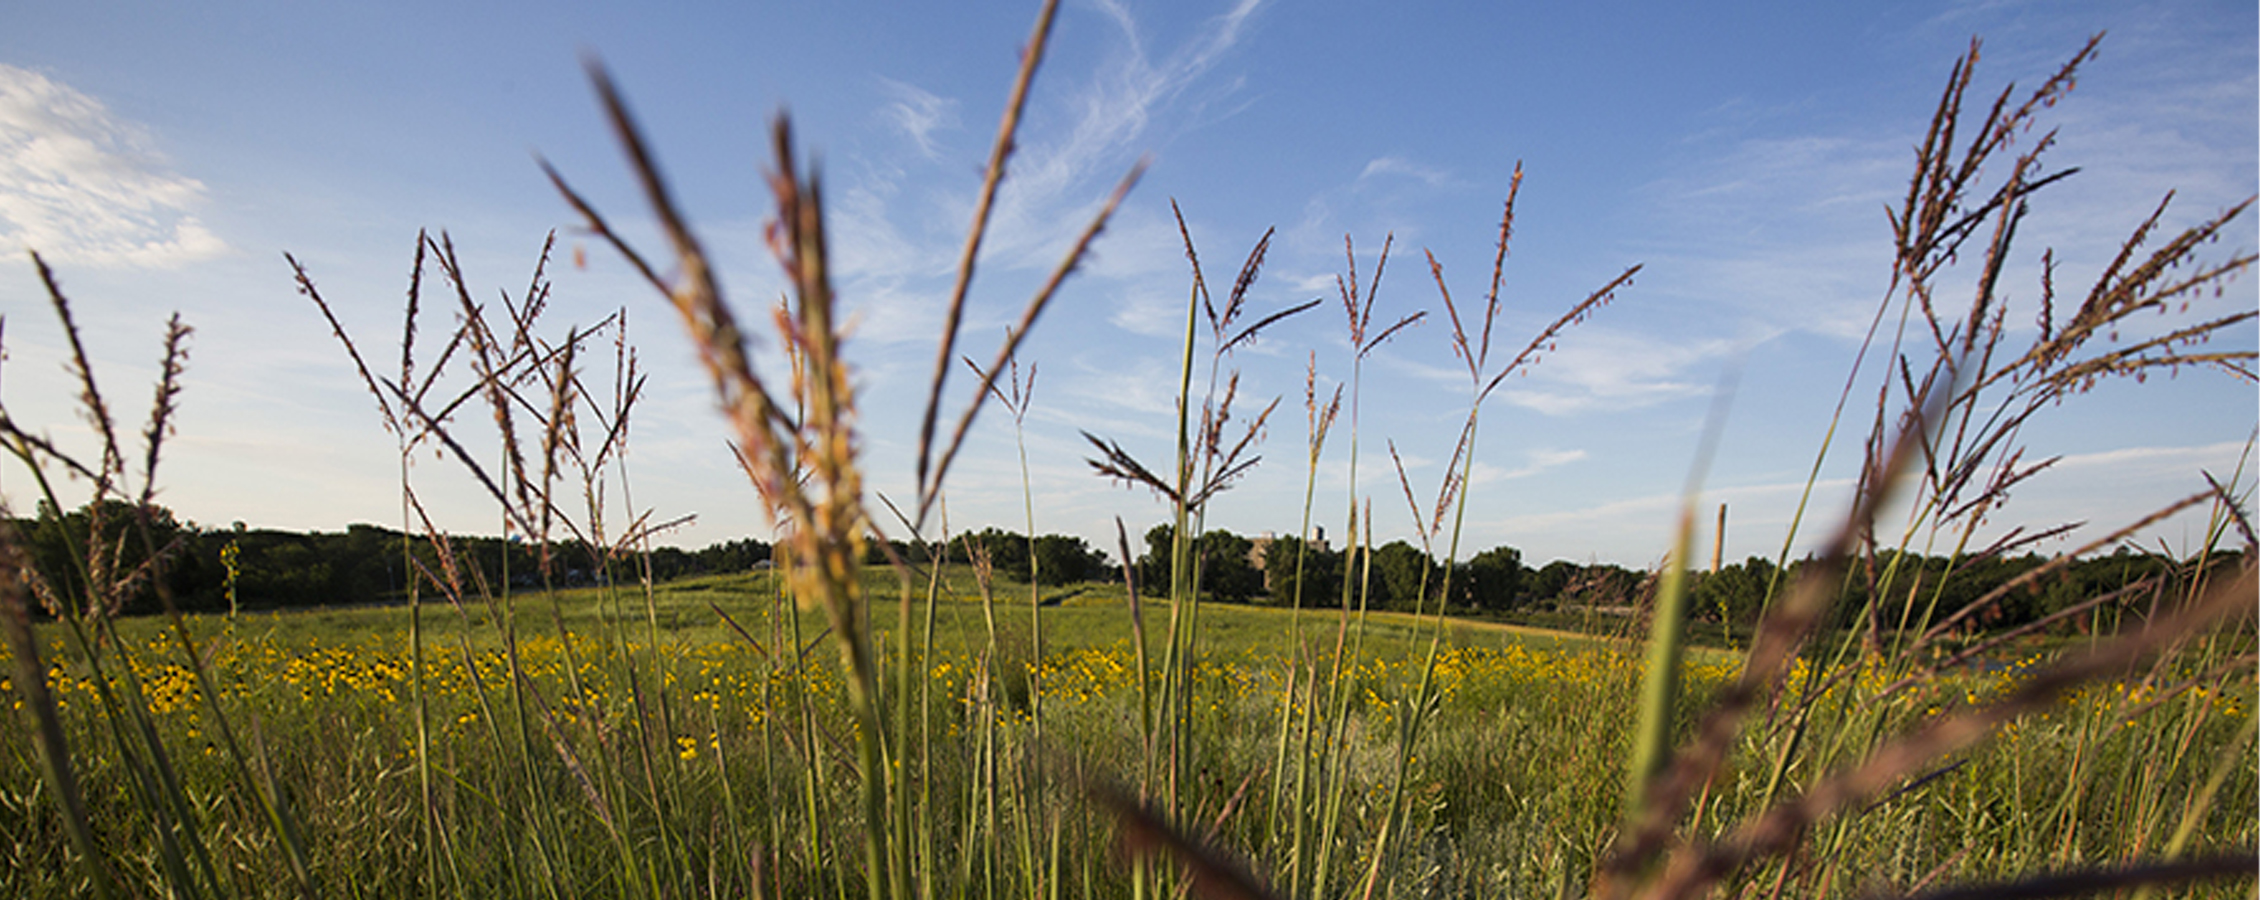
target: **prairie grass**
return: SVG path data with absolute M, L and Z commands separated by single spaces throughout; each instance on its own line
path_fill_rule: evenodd
M 1567 872 L 1589 871 L 1615 805 L 1595 799 L 1619 796 L 1639 667 L 1638 647 L 1620 641 L 1566 638 L 1551 649 L 1494 632 L 1439 654 L 1439 723 L 1421 753 L 1422 780 L 1408 789 L 1419 844 L 1407 852 L 1435 871 L 1429 883 L 1511 895 L 1554 892 Z M 387 619 L 344 628 L 299 614 L 197 620 L 223 649 L 208 663 L 230 706 L 262 719 L 275 764 L 310 801 L 305 827 L 338 857 L 317 864 L 373 892 L 415 890 L 421 868 L 412 842 L 355 840 L 357 835 L 412 833 L 419 794 L 411 773 L 416 731 L 403 609 L 358 612 Z M 2195 723 L 2194 746 L 2234 746 L 2250 728 L 2251 690 L 2186 690 L 2152 715 L 2160 727 L 2119 727 L 2126 713 L 2164 693 L 2133 678 L 2095 684 L 2043 718 L 2019 723 L 1916 799 L 1868 812 L 1848 835 L 1844 863 L 1887 882 L 1919 877 L 1946 852 L 1983 840 L 1986 869 L 2051 857 L 2066 838 L 2089 856 L 2110 853 L 2124 825 L 2158 814 L 2142 798 L 2159 796 L 2128 780 Z M 760 702 L 764 693 L 800 698 L 836 763 L 852 719 L 836 665 L 819 653 L 797 668 L 773 666 L 745 642 L 720 634 L 668 633 L 681 643 L 665 681 L 688 712 L 665 748 L 687 768 L 685 817 L 711 823 L 728 818 L 718 796 L 724 766 L 746 812 L 796 804 L 785 784 L 758 791 L 763 763 L 750 755 L 764 724 L 801 720 L 794 706 Z M 1085 766 L 1130 766 L 1136 666 L 1113 605 L 1114 632 L 1060 623 L 1040 681 L 1053 739 L 1088 749 Z M 463 811 L 451 826 L 461 839 L 500 840 L 473 786 L 508 778 L 474 681 L 506 682 L 509 669 L 497 645 L 426 672 L 434 743 L 451 754 L 440 802 Z M 1256 627 L 1219 630 L 1195 678 L 1207 701 L 1197 711 L 1218 734 L 1266 735 L 1285 695 L 1274 641 L 1277 611 L 1216 608 L 1212 623 L 1236 612 Z M 1394 710 L 1418 686 L 1420 633 L 1408 627 L 1374 640 L 1397 645 L 1346 668 L 1355 689 L 1348 806 L 1371 810 L 1386 803 Z M 985 641 L 976 603 L 964 598 L 941 632 L 960 634 L 925 663 L 935 699 L 933 743 L 951 755 L 977 756 L 982 726 L 1025 735 L 1028 709 L 982 706 L 970 699 Z M 565 722 L 614 721 L 629 714 L 633 691 L 620 677 L 643 648 L 575 636 L 583 694 L 570 695 L 564 646 L 546 635 L 520 641 L 520 666 L 535 687 L 559 701 Z M 192 677 L 155 623 L 132 622 L 127 629 L 160 733 L 183 748 L 183 777 L 196 782 L 219 774 L 218 752 L 203 733 Z M 1968 707 L 2015 686 L 2022 669 L 2010 667 L 1929 687 L 1902 715 L 1916 717 Z M 2073 829 L 2018 829 L 2018 820 L 2054 815 L 2075 754 L 2111 771 Z M 1218 741 L 1201 760 L 1215 775 L 1199 793 L 1231 792 L 1261 767 L 1263 740 Z M 89 681 L 60 672 L 50 679 L 73 731 L 99 724 Z M 1062 851 L 1107 894 L 1125 887 L 1102 845 L 1071 841 Z M 1689 694 L 1701 700 L 1730 683 L 1735 662 L 1722 654 L 1688 667 Z M 516 893 L 495 854 L 474 854 L 465 879 L 483 892 Z M 1052 809 L 1070 829 L 1107 833 L 1107 820 L 1068 797 Z M 851 819 L 856 797 L 835 787 L 819 798 L 824 821 Z M 2217 834 L 2251 833 L 2248 815 L 2228 807 L 2211 816 Z M 131 817 L 131 797 L 109 794 L 96 798 L 96 820 Z M 224 851 L 235 865 L 262 866 L 269 848 L 255 844 Z M 1766 761 L 1755 754 L 1734 761 L 1735 781 L 1761 779 Z M 2184 791 L 2203 787 L 2215 764 L 2209 759 L 2174 781 Z M 1830 689 L 1873 692 L 1885 686 L 1879 669 Z M 1721 796 L 1705 812 L 1727 818 L 1749 805 L 1747 797 Z M 232 834 L 257 825 L 221 809 L 211 824 Z M 807 864 L 781 852 L 767 863 L 773 875 Z M 1225 824 L 1231 844 L 1259 837 L 1252 825 Z M 601 860 L 587 859 L 575 875 L 602 879 Z M 2247 771 L 2215 790 L 2253 790 Z M 114 778 L 108 767 L 89 759 L 89 781 Z M 1793 687 L 1818 674 L 1801 666 Z M 15 869 L 26 879 L 52 868 Z
M 1307 584 L 1269 609 L 1206 602 L 1195 539 L 1211 506 L 1251 465 L 1276 403 L 1242 397 L 1233 353 L 1275 323 L 1324 304 L 1250 311 L 1268 233 L 1213 297 L 1192 239 L 1174 450 L 1157 463 L 1093 434 L 1096 472 L 1171 501 L 1175 545 L 1166 582 L 1041 588 L 969 546 L 970 566 L 947 564 L 946 476 L 981 408 L 995 401 L 1019 422 L 1038 397 L 1020 345 L 1137 178 L 1126 177 L 983 365 L 958 352 L 962 306 L 1052 20 L 1047 2 L 1024 52 L 965 243 L 920 427 L 916 497 L 877 515 L 862 486 L 855 401 L 831 284 L 821 185 L 798 167 L 789 126 L 776 124 L 771 245 L 793 288 L 776 312 L 780 366 L 754 365 L 750 342 L 618 90 L 592 65 L 596 90 L 668 246 L 646 257 L 552 171 L 569 205 L 667 299 L 692 337 L 780 555 L 774 571 L 656 584 L 638 563 L 672 524 L 634 506 L 626 450 L 644 383 L 624 310 L 586 327 L 549 324 L 546 243 L 523 290 L 480 304 L 446 234 L 416 238 L 397 367 L 373 368 L 360 340 L 336 330 L 401 455 L 402 566 L 418 574 L 400 607 L 195 617 L 173 612 L 149 530 L 93 520 L 72 578 L 36 571 L 0 532 L 0 589 L 18 728 L 0 732 L 0 895 L 14 896 L 1041 897 L 1878 895 L 2054 896 L 2102 886 L 2246 897 L 2260 835 L 2256 775 L 2251 478 L 2241 472 L 2169 507 L 2214 510 L 2204 552 L 2170 576 L 2126 585 L 2075 607 L 2089 638 L 1956 637 L 1984 608 L 1936 609 L 1940 587 L 1893 566 L 1910 549 L 1973 561 L 2028 545 L 2034 533 L 1979 546 L 1983 517 L 2045 462 L 2026 459 L 2020 428 L 2100 380 L 2199 366 L 2250 379 L 2253 353 L 2191 347 L 2254 318 L 2250 310 L 2115 337 L 2118 323 L 2216 291 L 2254 259 L 2195 260 L 2242 205 L 2145 251 L 2161 215 L 2143 219 L 2095 287 L 2060 315 L 2044 281 L 2037 339 L 2018 349 L 1996 287 L 2032 195 L 2069 173 L 2041 165 L 2052 138 L 2017 137 L 2066 90 L 2092 44 L 2038 89 L 1966 115 L 1976 47 L 1950 77 L 1895 222 L 1894 277 L 1822 446 L 1867 417 L 1855 506 L 1731 653 L 1686 642 L 1690 515 L 1640 615 L 1609 634 L 1577 634 L 1456 620 L 1442 609 L 1454 569 L 1440 568 L 1409 614 L 1369 609 L 1374 499 L 1318 477 L 1328 449 L 1368 466 L 1359 419 L 1364 357 L 1430 314 L 1376 309 L 1394 238 L 1365 271 L 1350 240 L 1337 293 L 1351 351 L 1343 389 L 1324 397 L 1315 353 L 1306 386 L 1304 538 L 1338 501 L 1351 551 L 1338 584 Z M 1480 307 L 1456 301 L 1440 260 L 1426 260 L 1470 392 L 1446 479 L 1426 496 L 1396 467 L 1424 549 L 1455 561 L 1486 401 L 1631 286 L 1637 265 L 1609 275 L 1509 357 L 1492 354 L 1520 169 L 1515 171 Z M 147 514 L 189 334 L 175 322 L 137 469 L 82 352 L 73 362 L 103 455 L 81 462 L 0 412 L 0 435 L 56 511 L 54 477 L 68 473 Z M 436 452 L 470 472 L 495 505 L 498 530 L 537 549 L 535 572 L 489 572 L 429 520 L 409 459 Z M 162 620 L 121 618 L 121 597 L 156 584 Z M 564 590 L 567 566 L 605 573 L 604 588 Z M 62 290 L 40 266 L 65 334 L 77 337 Z M 329 315 L 312 273 L 292 262 L 299 289 Z M 433 328 L 426 294 L 453 311 L 454 328 Z M 1871 353 L 1892 375 L 1866 383 Z M 1909 518 L 1879 528 L 1892 500 Z

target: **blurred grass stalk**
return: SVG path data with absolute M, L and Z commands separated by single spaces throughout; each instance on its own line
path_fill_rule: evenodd
M 71 571 L 43 573 L 25 562 L 21 545 L 11 547 L 6 607 L 11 654 L 36 677 L 19 679 L 46 783 L 61 805 L 90 890 L 107 896 L 117 887 L 102 849 L 87 839 L 93 829 L 77 785 L 29 628 L 25 588 L 38 595 L 47 613 L 61 620 L 71 654 L 88 673 L 120 766 L 127 772 L 135 801 L 156 833 L 161 870 L 174 889 L 193 896 L 224 891 L 221 874 L 212 861 L 204 822 L 153 719 L 138 660 L 118 638 L 113 626 L 128 600 L 143 589 L 154 594 L 170 628 L 169 637 L 191 675 L 239 796 L 250 798 L 281 850 L 294 893 L 311 897 L 318 892 L 297 820 L 275 782 L 263 748 L 248 753 L 239 741 L 186 620 L 175 606 L 165 567 L 180 545 L 158 546 L 151 531 L 157 473 L 165 440 L 171 433 L 191 329 L 175 314 L 168 325 L 137 478 L 132 477 L 109 403 L 99 387 L 68 302 L 48 265 L 35 252 L 30 255 L 71 350 L 67 369 L 79 384 L 78 404 L 100 443 L 100 460 L 91 467 L 42 437 L 26 432 L 0 405 L 0 438 L 39 488 L 41 524 L 57 528 L 82 550 L 67 554 Z M 86 535 L 74 536 L 50 475 L 50 466 L 90 482 Z M 112 527 L 104 519 L 122 510 L 133 517 Z M 11 527 L 0 529 L 0 543 L 20 541 Z M 128 552 L 129 544 L 138 545 L 138 562 Z
M 671 246 L 681 279 L 670 285 L 552 171 L 552 178 L 593 231 L 611 243 L 673 301 L 700 352 L 738 437 L 742 460 L 775 523 L 789 523 L 791 593 L 799 602 L 821 608 L 829 618 L 855 712 L 863 811 L 864 877 L 872 900 L 908 898 L 915 890 L 913 871 L 939 871 L 932 860 L 911 861 L 908 837 L 920 815 L 908 792 L 896 790 L 890 780 L 921 747 L 888 746 L 888 713 L 858 578 L 867 534 L 874 527 L 865 512 L 854 438 L 854 394 L 839 349 L 820 191 L 814 176 L 803 178 L 796 168 L 789 126 L 780 118 L 773 132 L 777 169 L 769 180 L 780 212 L 769 233 L 770 246 L 793 282 L 792 324 L 782 334 L 796 364 L 791 395 L 800 408 L 789 418 L 754 370 L 744 341 L 699 243 L 682 218 L 619 95 L 603 71 L 591 64 L 592 77 L 619 139 Z M 923 425 L 918 470 L 920 494 L 914 530 L 939 498 L 942 480 L 999 373 L 1143 168 L 1132 170 L 1028 305 L 960 415 L 956 429 L 934 461 L 937 417 L 965 298 L 996 186 L 1002 181 L 1026 89 L 1042 56 L 1057 3 L 1047 2 L 1040 12 L 993 152 L 948 314 Z M 909 611 L 909 578 L 903 578 L 903 609 Z
M 2155 656 L 2161 665 L 2179 643 L 2235 611 L 2220 587 L 2139 629 L 2058 661 L 2008 698 L 1937 720 L 1910 734 L 1892 735 L 1884 696 L 1938 673 L 1923 657 L 1949 627 L 1981 613 L 2013 584 L 1938 620 L 1945 583 L 1905 582 L 1899 565 L 1919 538 L 1927 554 L 1943 541 L 1951 563 L 1991 558 L 2065 531 L 2013 532 L 1973 554 L 1978 527 L 2014 487 L 2055 461 L 2025 462 L 2020 429 L 2030 418 L 2105 379 L 2194 366 L 2218 368 L 2249 380 L 2251 351 L 2193 352 L 2181 348 L 2254 318 L 2249 310 L 2099 350 L 2086 347 L 2137 312 L 2157 310 L 2220 287 L 2254 262 L 2249 252 L 2186 274 L 2168 274 L 2250 206 L 2250 199 L 2174 237 L 2145 257 L 2138 252 L 2162 217 L 2164 204 L 2139 224 L 2070 318 L 2060 321 L 2054 312 L 2053 254 L 2043 254 L 2038 337 L 2021 353 L 2004 348 L 2006 306 L 1996 288 L 2033 194 L 2077 170 L 2044 171 L 2040 161 L 2055 135 L 2047 131 L 2014 158 L 2008 178 L 1988 189 L 1979 182 L 1986 163 L 2031 129 L 2031 118 L 2071 89 L 2076 71 L 2094 52 L 2100 34 L 2020 104 L 2006 87 L 1961 144 L 1962 105 L 1979 54 L 1976 42 L 1956 65 L 1930 125 L 1904 205 L 1892 212 L 1896 251 L 1893 277 L 1839 404 L 1839 417 L 1888 313 L 1898 310 L 1852 515 L 1801 581 L 1769 606 L 1740 679 L 1669 766 L 1662 761 L 1660 728 L 1672 718 L 1677 624 L 1666 620 L 1684 568 L 1686 520 L 1656 627 L 1624 833 L 1600 887 L 1607 896 L 1693 897 L 1747 865 L 1780 856 L 1776 893 L 1792 874 L 1790 858 L 1811 835 L 1818 860 L 1839 859 L 1846 828 L 1810 830 L 1983 737 L 1993 727 L 2039 708 L 2076 683 Z M 1836 644 L 1826 685 L 1850 677 L 1853 690 L 1832 692 L 1809 680 L 1796 698 L 1777 697 L 1767 715 L 1789 714 L 1787 741 L 1756 734 L 1774 772 L 1761 810 L 1715 837 L 1673 832 L 1696 788 L 1714 778 L 1748 712 L 1784 687 L 1788 666 L 1839 596 L 1855 597 L 1859 641 Z M 1894 551 L 1875 540 L 1875 516 L 1901 483 L 1912 483 L 1911 511 Z M 1978 259 L 1975 289 L 1966 312 L 1940 303 L 1938 282 L 1965 254 Z M 1816 703 L 1836 703 L 1846 723 L 1810 742 L 1805 731 Z M 1795 770 L 1810 773 L 1791 800 L 1773 803 Z M 2249 601 L 2250 555 L 2233 590 Z M 1892 685 L 1875 694 L 1862 687 L 1870 670 Z M 1900 599 L 1898 622 L 1884 618 L 1890 596 Z M 1832 862 L 1819 875 L 1823 890 L 1839 874 Z M 2186 808 L 2210 805 L 2200 789 Z M 2144 841 L 2136 835 L 2129 862 L 2139 857 Z

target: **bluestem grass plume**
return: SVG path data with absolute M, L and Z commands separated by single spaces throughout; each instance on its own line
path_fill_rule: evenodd
M 2017 156 L 1999 187 L 1980 188 L 1982 164 L 2031 127 L 2031 117 L 2070 90 L 2077 69 L 2096 49 L 2093 39 L 2021 104 L 2011 105 L 2015 87 L 2004 88 L 1958 157 L 1956 133 L 1977 57 L 1977 44 L 1956 64 L 1921 146 L 1905 203 L 1892 213 L 1896 251 L 1892 279 L 1839 403 L 1839 416 L 1889 309 L 1900 308 L 1918 336 L 1902 331 L 1887 344 L 1891 371 L 1880 388 L 1852 514 L 1784 596 L 1772 598 L 1737 679 L 1628 821 L 1598 886 L 1603 896 L 1684 897 L 1705 893 L 1720 879 L 1768 857 L 1796 851 L 1815 825 L 2031 711 L 2078 683 L 2150 656 L 2250 605 L 2225 601 L 2220 590 L 2250 592 L 2251 566 L 2207 598 L 2054 664 L 2000 701 L 1939 719 L 1901 738 L 1878 738 L 1854 765 L 1814 777 L 1795 798 L 1777 803 L 1769 786 L 1764 809 L 1711 841 L 1671 831 L 1690 797 L 1719 770 L 1746 716 L 1780 690 L 1788 665 L 1836 598 L 1844 575 L 1862 585 L 1861 654 L 1900 673 L 1876 698 L 1922 683 L 1971 654 L 1928 665 L 1915 655 L 1958 623 L 1981 614 L 1998 598 L 2062 566 L 2044 566 L 1956 610 L 1936 609 L 1937 588 L 1897 575 L 1900 554 L 1885 553 L 1873 523 L 1885 500 L 1907 485 L 1915 502 L 1898 547 L 1905 550 L 1921 531 L 1945 541 L 1953 560 L 1991 556 L 2037 537 L 2014 532 L 1973 555 L 1968 548 L 1977 526 L 2017 486 L 2054 460 L 2027 461 L 2020 443 L 2025 422 L 2102 377 L 2205 364 L 2248 378 L 2251 353 L 2185 354 L 2172 349 L 2253 317 L 2248 311 L 2169 330 L 2168 335 L 2094 353 L 2081 348 L 2123 320 L 2119 310 L 2164 309 L 2170 302 L 2215 289 L 2253 263 L 2248 252 L 2205 266 L 2186 279 L 2162 277 L 2252 203 L 2248 200 L 2185 232 L 2130 270 L 2126 265 L 2157 224 L 2159 211 L 2139 224 L 2070 321 L 2054 319 L 2054 254 L 2043 256 L 2038 337 L 2022 354 L 2004 352 L 2006 308 L 1997 282 L 2034 193 L 2076 171 L 2044 172 L 2039 161 L 2054 142 L 2050 131 Z M 1982 241 L 1973 296 L 1966 311 L 1947 308 L 1934 286 L 1971 241 Z M 2214 495 L 2209 491 L 2168 507 L 2081 550 L 2094 550 Z M 1903 591 L 1900 622 L 1883 620 L 1883 594 Z M 1799 721 L 1820 694 L 1809 685 L 1789 706 Z M 1798 745 L 1794 740 L 1773 751 L 1775 772 L 1786 770 Z M 2133 584 L 2068 607 L 2091 608 L 2141 586 Z M 1831 684 L 1852 670 L 1834 667 Z

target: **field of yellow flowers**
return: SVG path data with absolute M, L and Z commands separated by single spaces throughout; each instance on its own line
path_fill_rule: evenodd
M 195 827 L 215 883 L 246 896 L 288 892 L 289 875 L 259 806 L 230 789 L 233 761 L 213 733 L 212 710 L 224 711 L 260 766 L 258 782 L 280 786 L 324 888 L 369 893 L 713 893 L 832 894 L 846 888 L 825 875 L 857 841 L 854 729 L 834 655 L 814 651 L 821 627 L 740 596 L 729 628 L 608 625 L 590 595 L 561 600 L 561 634 L 527 605 L 514 634 L 490 617 L 432 629 L 419 666 L 398 608 L 190 619 L 210 681 L 202 683 L 170 631 L 132 622 L 96 653 L 99 673 L 53 631 L 48 680 L 68 728 L 91 815 L 124 864 L 160 868 L 168 829 Z M 1944 866 L 1981 873 L 2054 860 L 2113 861 L 2175 845 L 2252 846 L 2257 833 L 2249 802 L 2214 803 L 2200 822 L 2179 819 L 2194 792 L 2249 798 L 2256 791 L 2252 683 L 2242 672 L 2144 671 L 2098 685 L 1917 778 L 1816 838 L 1847 890 L 1867 880 L 1906 884 Z M 1118 604 L 1093 601 L 1051 610 L 1058 625 L 1044 654 L 984 653 L 976 604 L 941 604 L 930 647 L 902 665 L 901 643 L 884 631 L 890 701 L 903 705 L 902 738 L 928 746 L 906 784 L 932 813 L 927 841 L 1036 822 L 1050 833 L 979 842 L 944 879 L 965 889 L 1114 894 L 1122 884 L 1111 821 L 1085 799 L 1094 786 L 1167 775 L 1141 774 L 1141 663 Z M 1632 642 L 1470 625 L 1455 631 L 1435 668 L 1435 714 L 1406 812 L 1414 860 L 1432 885 L 1517 896 L 1584 884 L 1621 821 L 1622 763 L 1641 665 Z M 1306 690 L 1315 675 L 1277 645 L 1285 611 L 1221 608 L 1217 635 L 1194 663 L 1186 733 L 1194 745 L 1184 818 L 1222 846 L 1265 848 L 1299 790 L 1287 778 L 1305 747 L 1273 745 L 1272 734 L 1330 696 Z M 1780 705 L 1695 805 L 1696 829 L 1758 809 L 1809 773 L 1766 769 L 1776 741 L 1854 741 L 1862 729 L 1899 730 L 2012 689 L 2037 656 L 1907 688 L 1883 667 L 1799 662 Z M 1339 676 L 1347 715 L 1308 739 L 1334 742 L 1345 823 L 1368 822 L 1387 796 L 1398 715 L 1423 666 L 1409 635 L 1393 641 L 1380 620 Z M 78 892 L 65 836 L 41 794 L 34 748 L 12 728 L 0 733 L 0 895 L 63 896 Z M 140 745 L 114 733 L 146 721 L 193 810 L 162 817 L 118 757 Z M 1730 656 L 1695 654 L 1685 676 L 1698 701 L 1736 675 Z M 1059 849 L 1031 866 L 1011 849 L 1040 836 Z M 1314 643 L 1334 641 L 1327 612 L 1304 623 Z M 1346 855 L 1370 838 L 1351 824 L 1338 839 Z M 1796 758 L 1825 769 L 1833 756 L 1823 745 Z M 1034 779 L 1057 786 L 1047 793 L 998 789 Z M 1048 809 L 999 812 L 1037 795 Z M 118 703 L 138 704 L 147 717 L 117 716 Z M 436 776 L 420 784 L 419 754 Z

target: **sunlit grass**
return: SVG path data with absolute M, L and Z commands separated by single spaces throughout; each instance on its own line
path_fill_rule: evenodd
M 1613 639 L 1468 630 L 1435 663 L 1441 713 L 1418 755 L 1420 779 L 1408 788 L 1418 857 L 1448 883 L 1531 892 L 1594 866 L 1598 838 L 1618 818 L 1626 728 L 1640 674 L 1639 647 Z M 2114 836 L 2164 813 L 2146 799 L 2195 790 L 2217 759 L 2237 760 L 2229 796 L 2255 791 L 2251 680 L 2221 679 L 2167 692 L 2179 679 L 2134 677 L 2089 684 L 2057 707 L 2004 728 L 1998 741 L 1953 763 L 1947 773 L 1855 821 L 1835 864 L 1890 882 L 1919 875 L 1980 840 L 1979 870 L 2125 853 Z M 401 610 L 366 610 L 342 628 L 329 612 L 210 618 L 209 669 L 229 705 L 252 721 L 304 814 L 310 837 L 371 891 L 415 891 L 420 867 L 412 845 L 365 838 L 413 821 L 415 727 Z M 683 700 L 662 746 L 684 768 L 686 805 L 668 813 L 682 829 L 724 814 L 714 796 L 725 778 L 749 807 L 790 808 L 794 785 L 777 777 L 764 750 L 811 711 L 817 753 L 854 729 L 835 660 L 823 653 L 786 666 L 738 638 L 692 628 L 665 631 L 663 685 Z M 1213 633 L 1191 676 L 1202 726 L 1193 807 L 1215 817 L 1267 757 L 1259 745 L 1287 699 L 1281 679 L 1291 660 L 1269 641 L 1287 611 L 1233 610 L 1249 627 Z M 1079 618 L 1126 618 L 1123 608 L 1052 609 L 1052 652 L 1019 663 L 1037 669 L 1050 739 L 1073 749 L 1074 766 L 1116 771 L 1134 764 L 1137 657 L 1126 640 Z M 436 654 L 426 675 L 445 802 L 459 841 L 492 839 L 480 809 L 509 801 L 488 791 L 515 734 L 494 724 L 511 676 L 498 648 Z M 566 738 L 591 765 L 619 765 L 613 731 L 634 714 L 627 676 L 649 648 L 573 633 L 574 654 L 555 636 L 522 638 L 519 667 L 534 693 L 552 698 Z M 1785 692 L 1818 691 L 1822 734 L 1843 725 L 1896 729 L 1988 701 L 2012 688 L 2041 660 L 2015 655 L 1986 670 L 1934 681 L 1865 709 L 1896 673 L 1866 663 L 1838 674 L 1800 662 Z M 1348 662 L 1344 677 L 1355 687 L 1347 735 L 1353 809 L 1385 802 L 1397 711 L 1421 673 L 1410 628 L 1395 647 Z M 178 647 L 156 629 L 127 629 L 128 659 L 144 683 L 148 709 L 193 786 L 219 775 L 196 687 Z M 984 720 L 1012 743 L 1031 727 L 1026 707 L 981 702 L 979 645 L 970 640 L 918 662 L 932 692 L 937 756 L 973 753 Z M 1762 740 L 1741 751 L 1702 814 L 1715 823 L 1755 807 L 1765 777 Z M 67 723 L 90 739 L 102 718 L 88 678 L 58 662 L 49 679 Z M 2056 810 L 2066 772 L 2078 767 L 2139 776 L 2104 779 L 2070 812 Z M 1690 663 L 1684 681 L 1697 699 L 1731 681 L 1735 664 L 1724 656 Z M 2248 810 L 2226 804 L 2206 833 L 2223 844 L 2260 839 Z M 28 747 L 14 731 L 0 732 L 5 785 L 32 785 Z M 59 833 L 36 827 L 8 831 L 15 859 L 53 858 Z M 216 834 L 255 835 L 249 810 L 207 794 Z M 217 845 L 227 869 L 255 872 L 273 863 L 257 843 Z M 89 798 L 97 821 L 134 821 L 131 797 L 98 793 Z M 853 796 L 821 796 L 823 815 L 838 828 L 853 820 Z M 2175 771 L 2139 777 L 2161 743 L 2188 758 Z M 1242 810 L 1223 822 L 1222 835 L 1261 835 L 1257 810 Z M 1106 872 L 1104 844 L 1069 843 L 1074 863 Z M 32 868 L 3 877 L 32 894 L 63 890 Z M 1107 826 L 1063 798 L 1056 812 L 1093 834 Z M 790 872 L 818 862 L 794 859 L 785 844 L 768 863 Z M 464 877 L 494 888 L 516 876 L 497 869 Z M 474 852 L 463 863 L 491 867 L 501 860 Z M 87 758 L 87 778 L 100 781 L 105 764 Z M 748 596 L 709 586 L 743 608 Z M 0 814 L 22 818 L 33 810 L 12 804 Z M 2148 825 L 2161 842 L 2172 826 Z M 576 694 L 565 669 L 579 666 Z

